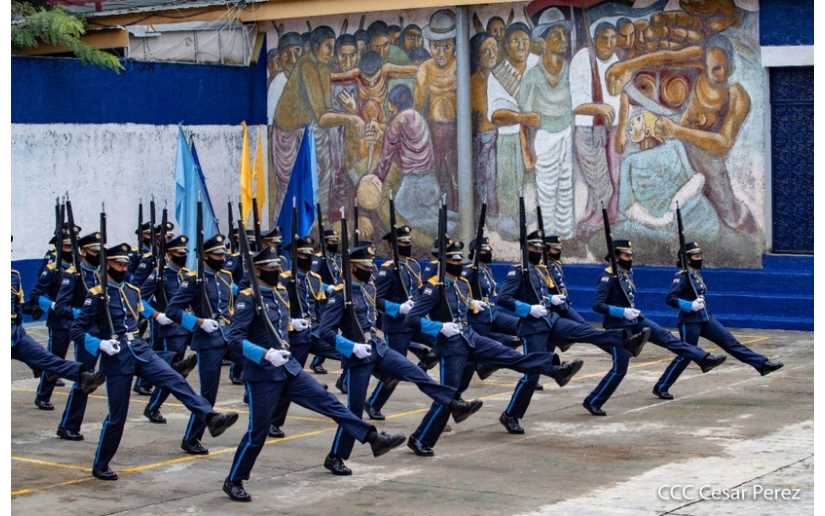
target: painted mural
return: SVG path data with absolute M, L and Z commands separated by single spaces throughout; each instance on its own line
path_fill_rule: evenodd
M 471 8 L 470 78 L 473 125 L 473 173 L 476 209 L 484 199 L 488 205 L 488 227 L 499 260 L 518 257 L 518 194 L 524 192 L 531 226 L 535 224 L 535 206 L 541 206 L 546 231 L 564 238 L 567 260 L 594 262 L 604 257 L 601 205 L 606 206 L 615 238 L 633 239 L 639 263 L 672 264 L 676 256 L 675 206 L 681 206 L 688 240 L 702 241 L 708 263 L 715 266 L 758 267 L 764 247 L 764 179 L 767 161 L 764 122 L 766 88 L 758 41 L 758 3 L 754 0 L 641 0 L 621 2 L 541 0 Z M 417 229 L 420 251 L 428 251 L 434 233 L 438 198 L 444 193 L 455 211 L 462 201 L 457 195 L 455 13 L 445 10 L 397 12 L 274 23 L 269 35 L 270 197 L 270 213 L 277 213 L 305 123 L 314 125 L 318 170 L 318 195 L 329 219 L 336 220 L 338 208 L 356 199 L 361 210 L 359 225 L 365 238 L 378 238 L 387 230 L 387 195 L 393 190 L 400 219 Z M 455 230 L 457 211 L 451 212 L 451 232 Z

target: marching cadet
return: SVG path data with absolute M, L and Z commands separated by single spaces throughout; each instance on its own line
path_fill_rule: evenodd
M 139 234 L 139 247 L 132 246 L 130 251 L 129 260 L 129 269 L 128 269 L 130 281 L 131 281 L 138 267 L 147 254 L 150 254 L 152 227 L 151 221 L 148 221 L 141 224 L 139 228 L 135 230 L 135 234 Z
M 78 316 L 90 289 L 99 283 L 100 247 L 100 233 L 94 232 L 83 236 L 77 242 L 81 259 L 77 267 L 72 265 L 64 272 L 54 309 L 56 314 L 71 322 Z M 62 439 L 76 441 L 85 439 L 80 432 L 85 413 L 88 396 L 76 383 L 69 393 L 56 434 Z M 85 371 L 95 371 L 98 357 L 87 352 L 82 342 L 74 341 L 75 357 Z
M 216 413 L 210 402 L 195 393 L 183 377 L 157 355 L 145 340 L 136 336 L 140 316 L 151 318 L 159 315 L 141 302 L 140 289 L 125 281 L 129 262 L 129 244 L 123 243 L 107 249 L 107 286 L 97 285 L 91 288 L 79 316 L 72 326 L 71 337 L 78 342 L 83 342 L 87 351 L 94 356 L 101 352 L 101 370 L 106 376 L 109 413 L 103 423 L 91 474 L 102 480 L 118 480 L 118 475 L 108 467 L 119 446 L 127 416 L 133 375 L 146 378 L 149 382 L 169 390 L 201 421 L 208 427 L 211 435 L 216 438 L 237 421 L 238 413 Z
M 240 292 L 236 310 L 226 331 L 227 339 L 246 358 L 243 373 L 249 404 L 249 426 L 238 447 L 229 473 L 222 488 L 233 501 L 250 502 L 252 498 L 243 487 L 243 481 L 249 479 L 252 468 L 265 442 L 274 410 L 281 398 L 285 397 L 315 412 L 333 419 L 353 438 L 363 443 L 369 443 L 375 458 L 404 443 L 404 435 L 379 433 L 374 426 L 363 421 L 344 406 L 307 373 L 286 348 L 290 326 L 297 323 L 296 319 L 290 320 L 286 289 L 279 283 L 280 261 L 273 248 L 267 247 L 252 258 L 265 309 L 257 312 L 255 295 L 251 287 Z M 265 317 L 271 322 L 272 332 Z
M 341 281 L 341 257 L 338 250 L 339 249 L 340 239 L 335 230 L 330 228 L 325 228 L 323 232 L 323 236 L 326 253 L 325 255 L 319 251 L 313 260 L 312 266 L 312 270 L 320 274 L 325 284 L 332 285 L 338 285 Z M 324 357 L 315 356 L 311 362 L 310 367 L 313 372 L 317 374 L 327 374 L 327 370 L 323 367 Z M 336 383 L 336 387 L 344 394 L 346 393 L 345 373 L 341 373 Z
M 431 345 L 435 342 L 431 337 L 408 327 L 405 323 L 405 317 L 414 304 L 423 285 L 421 278 L 421 267 L 418 261 L 412 257 L 412 231 L 408 225 L 396 226 L 395 233 L 399 257 L 399 275 L 394 274 L 394 264 L 392 259 L 385 260 L 377 274 L 375 283 L 378 299 L 397 299 L 399 307 L 395 315 L 386 312 L 382 314 L 381 327 L 388 346 L 406 358 L 409 349 L 421 360 L 419 367 L 426 370 L 437 364 L 437 357 L 419 342 L 425 342 Z M 398 384 L 398 380 L 394 378 L 382 378 L 373 391 L 365 408 L 370 419 L 385 420 L 381 410 L 392 394 Z M 391 245 L 392 234 L 388 233 L 382 238 Z M 398 283 L 399 276 L 402 284 Z
M 240 285 L 243 279 L 243 266 L 242 259 L 239 252 L 237 251 L 240 247 L 239 240 L 239 235 L 237 227 L 233 227 L 230 232 L 229 237 L 233 242 L 235 251 L 231 251 L 231 247 L 227 241 L 227 246 L 230 247 L 226 255 L 226 260 L 224 268 L 232 273 L 233 281 L 236 285 Z
M 489 265 L 492 261 L 492 248 L 487 237 L 483 237 L 481 245 L 477 245 L 475 240 L 471 241 L 470 246 L 471 258 L 473 253 L 479 253 L 478 271 L 473 271 L 469 265 L 464 271 L 462 275 L 470 281 L 472 274 L 478 274 L 478 285 L 480 289 L 481 299 L 487 306 L 476 313 L 470 312 L 469 317 L 469 323 L 478 334 L 492 338 L 510 347 L 517 347 L 522 344 L 516 340 L 517 345 L 513 346 L 513 339 L 518 333 L 518 318 L 505 312 L 496 305 L 498 294 L 496 288 L 496 282 Z
M 564 277 L 563 265 L 561 261 L 562 255 L 562 244 L 560 238 L 556 235 L 550 235 L 545 237 L 546 255 L 548 259 L 546 267 L 555 285 L 555 293 L 564 297 L 565 302 L 559 305 L 555 305 L 551 308 L 558 313 L 560 317 L 567 318 L 582 323 L 586 323 L 586 321 L 573 307 L 568 298 L 568 292 Z
M 201 394 L 211 405 L 216 402 L 220 379 L 221 364 L 224 357 L 234 358 L 234 353 L 228 347 L 224 335 L 224 325 L 229 319 L 234 309 L 234 286 L 231 272 L 224 269 L 226 250 L 224 243 L 225 237 L 219 233 L 203 243 L 203 258 L 204 264 L 203 283 L 199 282 L 196 272 L 190 271 L 181 283 L 177 291 L 168 304 L 165 315 L 175 323 L 192 333 L 191 348 L 196 351 Z M 190 419 L 181 443 L 181 448 L 189 454 L 208 454 L 208 450 L 200 442 L 205 429 L 204 421 L 193 413 Z
M 70 342 L 69 332 L 72 318 L 58 313 L 54 310 L 64 271 L 70 267 L 72 262 L 72 249 L 68 223 L 61 228 L 62 241 L 54 245 L 62 245 L 61 263 L 49 262 L 38 277 L 36 284 L 30 292 L 28 305 L 25 310 L 36 320 L 41 318 L 44 313 L 47 314 L 47 327 L 49 332 L 48 351 L 60 358 L 65 358 Z M 35 406 L 42 410 L 54 410 L 51 398 L 57 378 L 51 375 L 41 375 L 36 393 Z
M 459 399 L 455 387 L 435 382 L 429 375 L 390 347 L 374 333 L 378 310 L 392 317 L 400 313 L 400 305 L 378 297 L 375 286 L 371 281 L 374 269 L 374 249 L 370 242 L 362 241 L 350 251 L 349 257 L 352 268 L 352 307 L 359 326 L 364 334 L 365 342 L 354 342 L 338 334 L 338 329 L 345 324 L 344 284 L 337 285 L 329 300 L 321 320 L 320 335 L 326 341 L 334 344 L 343 357 L 343 366 L 347 372 L 348 407 L 359 418 L 363 411 L 371 374 L 415 383 L 420 390 L 433 399 L 433 406 L 448 417 L 451 413 L 456 422 L 461 422 L 480 409 L 483 403 L 479 400 L 468 402 Z M 339 426 L 330 452 L 323 465 L 335 475 L 351 475 L 352 471 L 343 462 L 349 458 L 353 445 L 353 437 L 343 426 Z
M 435 349 L 440 358 L 441 383 L 457 389 L 461 388 L 468 360 L 485 365 L 510 369 L 524 373 L 544 374 L 553 378 L 560 386 L 564 386 L 581 369 L 582 361 L 553 365 L 553 353 L 543 352 L 522 354 L 493 339 L 478 334 L 469 323 L 468 314 L 472 311 L 480 311 L 488 307 L 485 302 L 473 299 L 470 284 L 462 274 L 465 265 L 462 252 L 463 242 L 447 239 L 445 250 L 446 260 L 444 285 L 439 285 L 437 274 L 431 277 L 423 290 L 419 299 L 407 315 L 406 322 L 411 328 L 418 328 L 437 339 Z M 434 456 L 433 448 L 447 423 L 450 415 L 441 404 L 433 404 L 419 426 L 408 441 L 408 447 L 418 456 Z M 439 318 L 437 310 L 442 301 L 446 303 L 452 320 L 444 322 L 433 320 Z
M 566 302 L 566 296 L 555 293 L 555 284 L 543 261 L 544 243 L 540 231 L 534 231 L 527 236 L 529 285 L 523 287 L 522 265 L 517 263 L 507 275 L 498 298 L 498 304 L 514 313 L 520 318 L 518 335 L 522 340 L 525 353 L 538 351 L 553 353 L 557 345 L 567 345 L 577 342 L 587 342 L 612 351 L 615 355 L 621 354 L 629 361 L 630 356 L 638 356 L 649 335 L 649 331 L 640 331 L 633 334 L 619 330 L 597 330 L 588 324 L 561 317 L 550 307 L 559 306 Z M 498 420 L 510 434 L 523 434 L 524 430 L 518 420 L 523 418 L 529 406 L 538 378 L 538 374 L 526 374 L 518 382 L 510 402 Z M 519 296 L 527 289 L 532 289 L 539 302 L 531 305 Z
M 684 245 L 687 258 L 686 269 L 676 272 L 666 299 L 668 305 L 679 310 L 679 329 L 681 337 L 687 344 L 696 346 L 700 336 L 716 344 L 738 360 L 753 367 L 763 376 L 782 368 L 784 363 L 771 360 L 741 344 L 709 311 L 706 300 L 707 286 L 701 274 L 703 258 L 702 250 L 697 242 L 690 242 Z M 690 361 L 680 355 L 672 361 L 654 387 L 653 394 L 662 399 L 674 399 L 669 390 L 688 365 Z
M 613 240 L 614 252 L 618 271 L 613 271 L 611 266 L 606 268 L 600 280 L 594 300 L 593 311 L 604 315 L 603 327 L 608 328 L 623 328 L 635 332 L 648 328 L 650 332 L 650 341 L 673 352 L 688 361 L 695 361 L 705 373 L 725 362 L 726 356 L 708 353 L 697 345 L 691 345 L 677 338 L 673 334 L 646 317 L 635 307 L 636 289 L 632 271 L 632 243 L 628 240 Z M 607 375 L 585 401 L 583 406 L 594 415 L 607 415 L 600 408 L 620 384 L 626 373 L 626 367 Z
M 341 361 L 341 356 L 332 345 L 321 339 L 319 335 L 320 322 L 327 298 L 326 292 L 332 287 L 324 284 L 319 274 L 311 270 L 314 253 L 314 240 L 309 236 L 298 238 L 290 246 L 297 270 L 297 277 L 295 282 L 302 320 L 309 322 L 305 328 L 302 323 L 294 324 L 289 334 L 291 356 L 304 368 L 310 352 L 323 357 Z M 284 396 L 280 400 L 274 414 L 269 433 L 270 437 L 281 438 L 286 436 L 281 428 L 285 422 L 290 402 L 288 397 Z M 291 281 L 291 271 L 280 272 L 281 281 Z M 284 264 L 283 259 L 279 255 L 279 263 Z
M 156 341 L 157 354 L 185 378 L 197 364 L 197 354 L 185 355 L 192 333 L 173 322 L 164 312 L 169 301 L 173 299 L 181 284 L 191 272 L 186 268 L 188 236 L 180 235 L 167 242 L 163 280 L 159 279 L 159 268 L 154 269 L 140 288 L 142 301 L 158 312 L 155 318 L 156 325 L 153 329 L 153 337 Z M 152 392 L 143 414 L 151 423 L 166 424 L 166 419 L 160 412 L 160 408 L 170 394 L 169 390 L 162 388 L 156 388 Z

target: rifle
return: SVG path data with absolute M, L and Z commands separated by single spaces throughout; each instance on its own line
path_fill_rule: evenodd
M 486 215 L 487 205 L 485 200 L 482 205 L 478 221 L 475 241 L 476 245 L 472 256 L 473 261 L 471 270 L 468 276 L 473 298 L 479 300 L 483 299 L 480 281 L 479 267 L 480 261 L 479 253 L 481 244 L 484 237 L 484 227 L 486 220 Z
M 137 233 L 138 246 L 137 247 L 139 256 L 142 255 L 142 237 L 143 215 L 143 207 L 142 198 L 140 198 L 139 203 L 139 211 Z
M 153 195 L 150 200 L 150 252 L 153 259 L 156 257 L 156 213 L 154 197 Z
M 387 298 L 394 302 L 405 302 L 410 298 L 407 288 L 402 279 L 400 265 L 397 236 L 396 233 L 396 216 L 393 192 L 390 190 L 389 198 L 390 220 L 390 241 L 395 279 L 400 288 L 400 292 L 396 289 L 391 289 Z M 357 238 L 357 229 L 356 231 L 356 240 Z
M 697 290 L 692 277 L 688 271 L 688 264 L 684 232 L 683 224 L 680 207 L 677 200 L 676 209 L 677 225 L 679 244 L 679 266 L 687 275 L 688 281 L 694 294 L 695 298 L 699 297 Z M 703 311 L 704 319 L 708 319 L 706 308 Z
M 75 221 L 73 213 L 72 205 L 67 192 L 65 193 L 65 207 L 68 224 L 70 229 L 69 234 L 72 251 L 72 261 L 76 271 L 79 272 L 80 261 L 78 244 L 77 241 L 77 235 L 74 230 L 75 225 Z
M 59 197 L 56 197 L 55 204 L 55 261 L 58 271 L 62 270 L 63 251 L 62 251 L 64 216 L 64 205 L 60 203 Z M 73 228 L 70 227 L 70 232 L 73 232 Z
M 446 247 L 447 219 L 446 194 L 443 194 L 439 211 L 438 230 L 438 279 L 437 283 L 439 291 L 438 294 L 439 298 L 431 313 L 431 319 L 443 322 L 453 322 L 453 315 L 447 299 L 446 290 Z
M 227 200 L 228 231 L 227 236 L 228 234 L 230 238 L 230 249 L 232 253 L 237 252 L 237 246 L 235 242 L 231 237 L 232 230 L 234 226 L 233 213 L 232 208 L 232 204 L 231 200 Z
M 321 205 L 317 202 L 316 208 L 318 223 L 319 244 L 321 252 L 321 256 L 319 262 L 320 267 L 319 274 L 321 275 L 323 283 L 331 285 L 336 283 L 334 279 L 328 262 L 329 258 L 327 252 L 326 244 L 325 240 Z
M 258 212 L 258 208 L 257 199 L 253 196 L 252 201 L 253 220 L 256 243 L 256 251 L 261 251 L 263 248 L 263 242 L 261 234 L 261 230 Z
M 341 243 L 342 265 L 342 273 L 344 285 L 343 297 L 344 309 L 340 325 L 342 336 L 356 343 L 364 343 L 366 339 L 355 313 L 352 298 L 352 283 L 351 266 L 349 254 L 349 244 L 347 223 L 343 206 L 341 209 Z M 318 207 L 320 216 L 320 204 Z
M 357 198 L 355 198 L 353 206 L 353 241 L 354 245 L 358 246 L 360 242 L 359 219 L 359 209 L 357 201 Z M 390 222 L 394 232 L 394 222 Z M 390 195 L 391 204 L 392 202 L 392 195 Z
M 162 309 L 166 308 L 168 301 L 165 288 L 166 246 L 167 240 L 166 235 L 167 233 L 168 211 L 165 205 L 162 212 L 160 236 L 157 265 L 157 280 L 155 296 L 158 301 L 159 305 Z
M 242 219 L 239 219 L 238 224 L 240 251 L 248 274 L 248 280 L 253 292 L 255 308 L 256 313 L 262 317 L 266 328 L 271 338 L 275 340 L 281 349 L 289 349 L 289 345 L 287 341 L 281 337 L 269 317 L 268 312 L 261 293 L 257 278 L 254 272 L 253 258 L 250 249 L 245 227 Z
M 291 264 L 291 276 L 287 284 L 290 308 L 290 318 L 304 318 L 303 310 L 300 301 L 298 290 L 297 247 L 297 240 L 300 238 L 298 234 L 298 213 L 295 196 L 292 200 L 291 240 L 292 257 Z
M 106 251 L 107 239 L 105 204 L 102 203 L 100 217 L 100 274 L 99 282 L 102 292 L 102 305 L 109 331 L 109 338 L 113 338 L 116 334 L 114 328 L 113 322 L 109 308 L 108 285 L 108 272 Z
M 536 292 L 531 280 L 529 266 L 529 253 L 527 239 L 527 230 L 525 202 L 522 194 L 519 195 L 519 217 L 520 235 L 519 239 L 521 248 L 521 271 L 522 277 L 518 297 L 522 301 L 532 305 L 537 304 L 542 304 L 540 299 Z
M 197 274 L 196 279 L 197 285 L 199 289 L 203 304 L 207 309 L 209 319 L 214 319 L 214 314 L 208 296 L 204 279 L 205 265 L 204 267 L 203 234 L 203 224 L 202 201 L 198 199 L 197 204 L 196 229 Z
M 607 246 L 607 250 L 610 262 L 612 274 L 617 280 L 621 289 L 629 303 L 630 307 L 634 307 L 634 303 L 627 294 L 623 284 L 619 279 L 617 266 L 613 242 L 610 230 L 610 226 L 606 208 L 605 208 L 603 201 L 601 205 L 605 232 L 605 237 Z
M 537 217 L 537 221 L 539 229 L 540 237 L 542 241 L 542 258 L 545 265 L 549 264 L 548 259 L 548 249 L 545 243 L 545 234 L 544 223 L 541 208 L 538 204 L 536 210 Z

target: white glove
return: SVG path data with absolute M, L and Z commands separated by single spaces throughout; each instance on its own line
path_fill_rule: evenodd
M 691 308 L 694 312 L 702 310 L 705 308 L 705 302 L 704 298 L 700 297 L 692 301 L 692 305 Z
M 167 317 L 165 313 L 158 313 L 157 317 L 155 318 L 156 322 L 162 326 L 166 326 L 172 324 L 174 321 Z
M 99 349 L 103 352 L 110 356 L 114 355 L 120 352 L 120 342 L 116 339 L 108 339 L 100 341 L 99 345 Z
M 625 319 L 629 320 L 633 320 L 637 318 L 638 318 L 641 313 L 638 309 L 632 308 L 625 308 L 624 311 L 623 315 Z
M 476 311 L 482 311 L 486 310 L 489 306 L 487 302 L 479 300 L 472 300 L 472 308 Z
M 299 318 L 295 318 L 291 319 L 292 328 L 296 331 L 303 331 L 309 328 L 310 324 L 307 319 Z
M 558 306 L 564 304 L 566 301 L 566 296 L 557 294 L 551 296 L 550 301 L 553 306 Z
M 451 322 L 446 322 L 442 324 L 440 332 L 443 335 L 448 338 L 452 337 L 461 333 L 461 327 L 457 323 Z
M 529 315 L 536 318 L 540 318 L 546 316 L 548 312 L 547 308 L 542 305 L 536 304 L 538 305 L 531 305 Z
M 210 334 L 218 330 L 220 324 L 216 320 L 212 319 L 202 319 L 201 323 L 200 328 L 208 334 Z
M 357 358 L 362 359 L 369 357 L 371 354 L 371 346 L 368 344 L 358 343 L 353 344 L 353 353 Z
M 265 352 L 264 359 L 275 367 L 280 367 L 287 363 L 291 357 L 290 352 L 285 350 L 280 349 L 276 349 L 270 348 Z
M 50 306 L 50 310 L 54 311 L 56 304 L 56 302 L 51 302 Z
M 399 306 L 399 314 L 401 315 L 405 315 L 412 309 L 414 305 L 414 301 L 410 299 L 406 301 Z

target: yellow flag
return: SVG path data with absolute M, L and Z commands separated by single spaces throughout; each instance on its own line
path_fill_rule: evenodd
M 252 171 L 250 170 L 249 155 L 249 141 L 248 128 L 245 122 L 242 122 L 243 135 L 241 161 L 240 166 L 240 198 L 243 210 L 242 218 L 243 217 L 244 224 L 247 224 L 252 205 L 253 190 L 252 187 Z
M 252 178 L 255 183 L 255 197 L 257 200 L 259 220 L 263 221 L 262 212 L 262 207 L 266 202 L 266 180 L 264 170 L 264 137 L 263 128 L 259 126 L 256 141 L 256 152 L 254 165 L 252 174 Z

